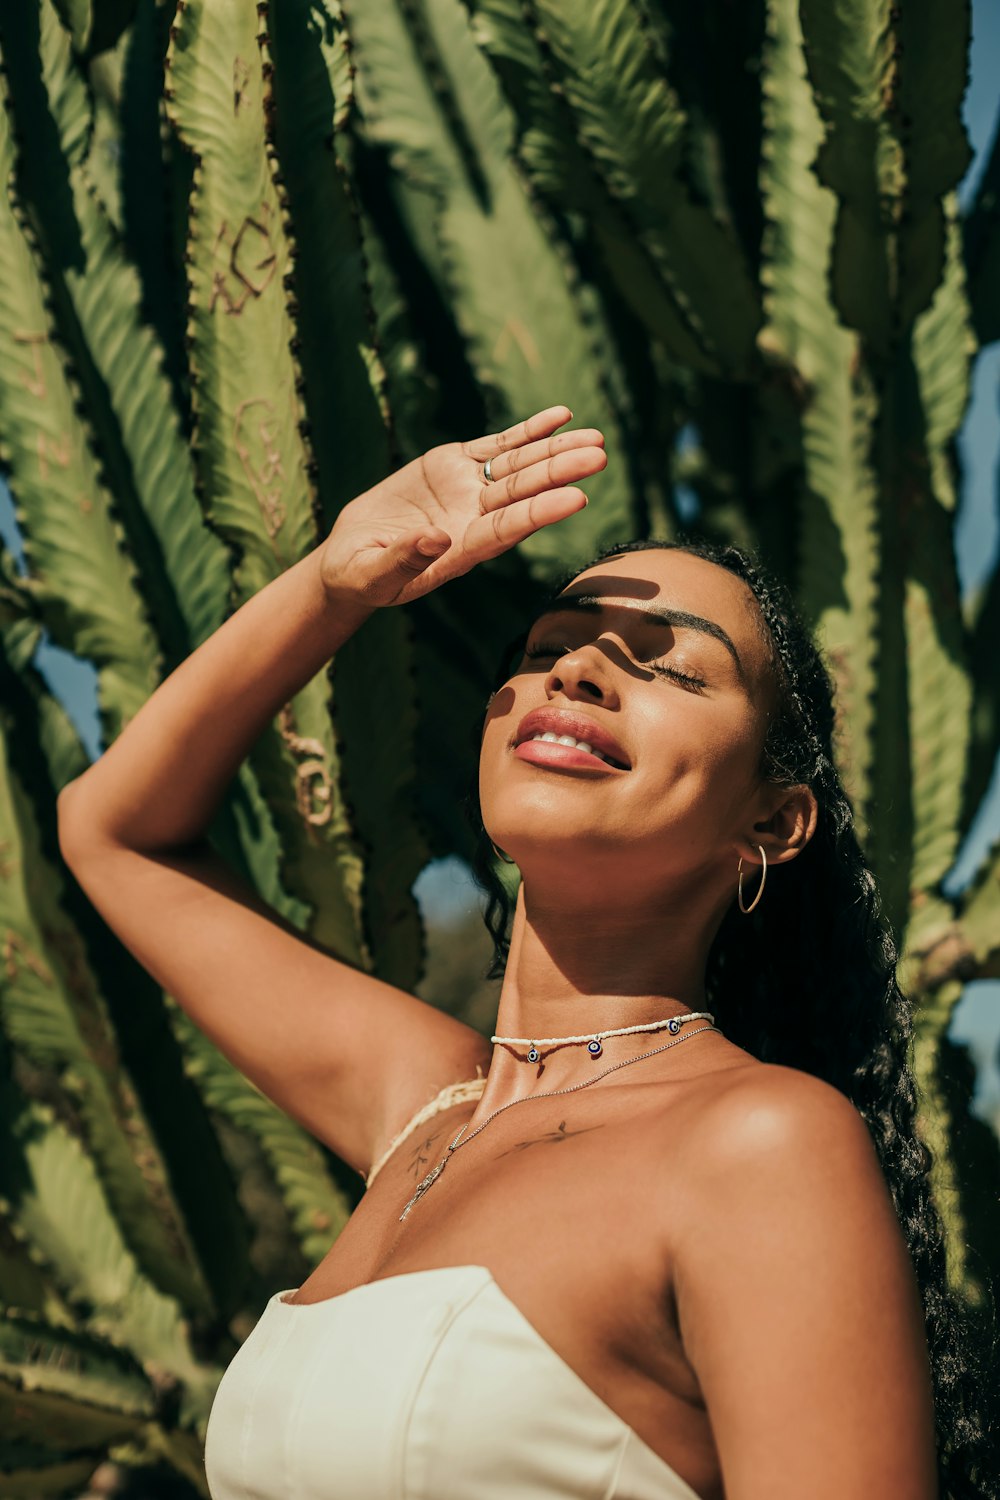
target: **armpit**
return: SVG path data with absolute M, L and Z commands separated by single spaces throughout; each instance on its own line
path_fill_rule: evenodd
M 400 1144 L 420 1125 L 438 1113 L 455 1105 L 481 1096 L 488 1080 L 482 1074 L 481 1066 L 477 1063 L 477 1078 L 446 1085 L 433 1099 L 416 1112 L 403 1128 L 392 1140 L 365 1177 L 366 1188 L 370 1188 L 377 1174 Z

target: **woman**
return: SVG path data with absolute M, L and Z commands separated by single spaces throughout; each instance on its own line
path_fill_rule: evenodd
M 220 795 L 266 724 L 376 608 L 405 604 L 587 504 L 578 482 L 607 463 L 600 431 L 560 430 L 573 414 L 560 405 L 499 434 L 433 449 L 347 505 L 324 544 L 251 599 L 165 681 L 103 757 L 59 797 L 62 852 L 93 901 L 136 956 L 216 1044 L 267 1095 L 367 1178 L 370 1189 L 325 1259 L 295 1292 L 276 1293 L 221 1382 L 205 1446 L 214 1500 L 295 1495 L 365 1500 L 564 1496 L 932 1500 L 936 1494 L 935 1425 L 944 1496 L 988 1493 L 962 1486 L 962 1452 L 982 1441 L 943 1275 L 942 1235 L 925 1187 L 929 1154 L 914 1136 L 906 1006 L 830 754 L 829 683 L 787 608 L 741 556 L 642 544 L 610 552 L 569 582 L 537 618 L 485 714 L 479 784 L 484 834 L 522 873 L 509 940 L 507 899 L 496 882 L 488 914 L 504 978 L 492 1047 L 470 1027 L 314 948 L 236 880 L 203 840 Z

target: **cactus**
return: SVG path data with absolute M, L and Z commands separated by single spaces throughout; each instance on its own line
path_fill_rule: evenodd
M 976 1305 L 998 1225 L 969 1196 L 966 1058 L 945 1037 L 965 980 L 1000 976 L 1000 859 L 995 848 L 964 893 L 944 885 L 1000 752 L 1000 570 L 963 606 L 953 547 L 961 475 L 955 446 L 977 350 L 998 337 L 998 143 L 964 219 L 955 192 L 970 157 L 959 109 L 968 71 L 969 6 L 892 7 L 889 0 L 766 0 L 748 7 L 655 5 L 651 0 L 260 0 L 25 0 L 0 14 L 0 345 L 0 455 L 26 551 L 22 570 L 0 546 L 0 1304 L 0 1423 L 5 1494 L 76 1494 L 101 1458 L 166 1459 L 204 1496 L 201 1444 L 217 1380 L 274 1284 L 307 1274 L 345 1224 L 361 1190 L 347 1170 L 249 1084 L 115 941 L 60 862 L 54 797 L 88 760 L 72 726 L 31 662 L 42 635 L 95 664 L 102 743 L 110 744 L 157 685 L 243 601 L 318 544 L 347 500 L 432 443 L 496 427 L 558 399 L 605 432 L 612 457 L 596 505 L 404 611 L 380 611 L 266 728 L 208 830 L 215 846 L 277 911 L 330 951 L 402 987 L 416 986 L 426 955 L 412 883 L 430 857 L 472 850 L 454 795 L 472 781 L 482 707 L 497 657 L 537 591 L 611 541 L 678 530 L 757 545 L 795 591 L 838 681 L 838 759 L 904 955 L 903 981 L 919 1002 L 913 1055 L 954 1283 Z M 983 1181 L 998 1166 L 994 1136 L 974 1157 Z M 263 1209 L 240 1176 L 249 1158 L 268 1198 Z

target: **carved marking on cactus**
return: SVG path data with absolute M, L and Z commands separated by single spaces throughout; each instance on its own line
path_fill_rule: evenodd
M 538 347 L 528 329 L 521 319 L 507 318 L 494 346 L 493 357 L 498 361 L 504 359 L 511 345 L 516 344 L 529 367 L 536 369 L 540 367 L 541 361 Z
M 226 314 L 239 315 L 251 296 L 260 297 L 274 277 L 277 267 L 277 257 L 271 240 L 269 222 L 272 210 L 266 202 L 262 205 L 259 219 L 247 215 L 233 239 L 226 220 L 221 222 L 213 247 L 213 261 L 226 260 L 225 270 L 216 263 L 213 273 L 209 312 L 214 311 L 216 302 L 221 298 Z M 224 247 L 224 254 L 220 255 L 220 247 Z
M 232 301 L 226 282 L 226 274 L 215 268 L 212 277 L 212 291 L 209 306 L 209 312 L 214 311 L 217 300 L 221 297 L 227 313 L 239 312 L 242 308 L 245 297 L 237 304 Z
M 279 733 L 295 755 L 303 754 L 311 757 L 296 766 L 296 804 L 304 820 L 314 826 L 323 826 L 332 817 L 332 783 L 327 764 L 327 752 L 322 742 L 314 738 L 301 736 L 295 731 L 292 705 L 284 704 L 279 715 Z
M 285 519 L 285 507 L 281 495 L 281 484 L 284 474 L 280 451 L 277 442 L 278 425 L 274 406 L 267 398 L 258 397 L 240 403 L 233 421 L 233 439 L 234 447 L 263 516 L 268 534 L 273 539 Z
M 255 296 L 260 296 L 273 278 L 277 267 L 277 257 L 272 244 L 268 223 L 248 216 L 241 226 L 233 245 L 231 260 L 233 272 Z M 262 206 L 261 219 L 266 221 L 272 212 L 266 201 Z
M 14 341 L 27 346 L 31 349 L 34 372 L 32 376 L 22 375 L 22 384 L 29 393 L 43 400 L 47 391 L 42 362 L 42 346 L 48 343 L 47 333 L 31 333 L 24 331 L 14 331 Z
M 249 66 L 240 55 L 235 55 L 233 65 L 233 101 L 234 117 L 238 116 L 241 106 L 249 103 L 247 96 L 248 87 L 251 76 Z
M 280 733 L 293 752 L 315 756 L 324 757 L 326 752 L 322 742 L 314 738 L 300 736 L 294 731 L 291 706 L 286 704 L 280 714 Z
M 71 456 L 70 443 L 68 438 L 62 435 L 54 439 L 49 438 L 43 433 L 39 431 L 37 444 L 40 476 L 42 480 L 47 479 L 49 472 L 49 460 L 53 461 L 63 468 L 69 467 Z
M 9 982 L 14 983 L 19 976 L 20 971 L 17 962 L 18 953 L 24 967 L 45 983 L 50 985 L 54 983 L 54 976 L 41 958 L 35 954 L 20 935 L 8 928 L 4 938 L 2 953 L 4 969 Z
M 90 515 L 93 509 L 93 503 L 91 498 L 83 492 L 78 497 L 78 502 L 81 513 L 86 516 Z
M 297 768 L 296 800 L 300 811 L 307 822 L 315 826 L 321 826 L 327 823 L 332 815 L 331 799 L 332 789 L 326 765 L 320 759 L 301 763 Z M 322 805 L 318 809 L 312 805 L 316 800 Z M 319 781 L 309 782 L 312 777 L 318 777 Z

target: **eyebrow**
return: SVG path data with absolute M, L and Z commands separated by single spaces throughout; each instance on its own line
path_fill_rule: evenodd
M 732 656 L 741 680 L 746 681 L 744 669 L 734 644 L 727 632 L 718 623 L 687 612 L 662 606 L 642 604 L 632 598 L 579 592 L 571 594 L 562 594 L 547 604 L 539 613 L 536 620 L 553 613 L 570 610 L 586 613 L 599 613 L 609 606 L 625 606 L 649 616 L 653 620 L 668 626 L 690 629 L 710 636 L 720 641 Z

